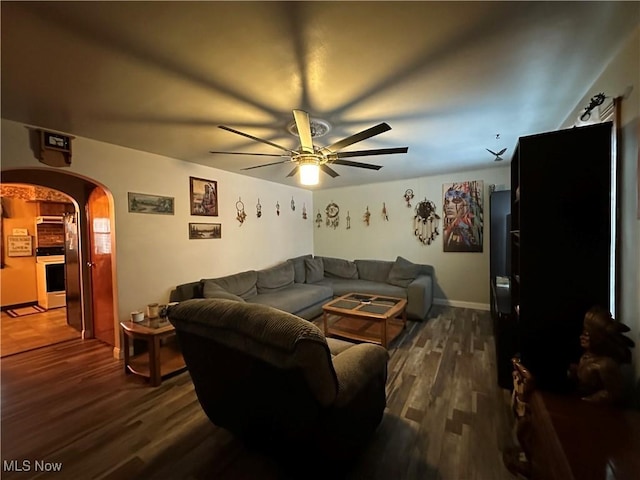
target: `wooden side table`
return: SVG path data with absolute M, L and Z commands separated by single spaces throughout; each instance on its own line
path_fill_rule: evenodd
M 124 321 L 120 323 L 123 334 L 124 362 L 125 373 L 131 373 L 149 378 L 151 386 L 160 386 L 163 377 L 187 369 L 181 353 L 176 345 L 167 344 L 163 345 L 162 340 L 170 338 L 175 336 L 175 328 L 166 320 L 156 319 L 152 320 L 147 318 L 142 322 Z M 130 350 L 131 340 L 141 340 L 147 343 L 147 352 L 131 355 Z

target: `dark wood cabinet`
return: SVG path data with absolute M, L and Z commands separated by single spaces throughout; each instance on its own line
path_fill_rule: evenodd
M 612 175 L 612 123 L 606 123 L 528 136 L 520 138 L 511 163 L 511 285 L 512 311 L 517 320 L 520 357 L 535 377 L 540 388 L 561 391 L 569 388 L 566 373 L 569 363 L 577 361 L 581 353 L 579 341 L 584 313 L 596 303 L 610 309 L 612 283 L 612 248 L 615 243 L 612 233 L 611 193 Z

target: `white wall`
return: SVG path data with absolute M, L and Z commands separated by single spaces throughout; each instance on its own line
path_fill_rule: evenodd
M 311 191 L 264 181 L 174 159 L 79 137 L 73 140 L 73 155 L 71 167 L 60 170 L 85 176 L 102 185 L 112 193 L 115 207 L 115 246 L 117 279 L 118 321 L 127 318 L 130 312 L 152 302 L 167 302 L 170 290 L 177 284 L 270 266 L 291 257 L 313 252 L 313 219 L 302 220 L 302 207 L 305 202 L 309 212 L 314 211 Z M 29 146 L 28 129 L 17 123 L 2 119 L 2 169 L 44 167 L 35 157 Z M 189 202 L 189 176 L 217 180 L 219 192 L 219 217 L 191 216 Z M 175 216 L 128 213 L 127 192 L 147 193 L 175 197 Z M 188 222 L 222 223 L 222 238 L 218 240 L 188 240 Z M 240 197 L 244 203 L 247 217 L 242 227 L 236 219 L 236 203 Z M 258 220 L 255 206 L 259 197 L 263 216 Z M 290 207 L 292 196 L 296 204 L 295 213 Z M 281 207 L 277 217 L 275 206 L 278 201 Z
M 489 247 L 490 229 L 488 212 L 489 202 L 489 185 L 494 184 L 500 189 L 508 189 L 510 184 L 510 169 L 507 163 L 500 167 L 467 172 L 358 186 L 315 191 L 313 195 L 314 202 L 313 221 L 319 210 L 324 220 L 320 228 L 314 228 L 314 254 L 321 256 L 330 256 L 348 259 L 377 259 L 394 260 L 398 256 L 402 256 L 413 262 L 434 265 L 437 282 L 435 294 L 440 303 L 487 309 L 489 304 Z M 444 253 L 441 233 L 431 245 L 422 245 L 414 235 L 413 220 L 417 203 L 427 198 L 435 203 L 438 211 L 442 215 L 443 184 L 467 180 L 484 180 L 484 247 L 482 253 Z M 340 223 L 336 229 L 326 226 L 326 206 L 333 201 L 340 207 Z M 406 189 L 412 189 L 415 196 L 409 209 L 403 197 Z M 363 218 L 367 205 L 371 214 L 369 227 L 365 225 Z M 382 217 L 383 202 L 386 206 L 390 220 L 384 221 Z M 351 228 L 346 230 L 348 212 L 351 218 Z
M 574 111 L 570 113 L 563 126 L 570 127 L 593 95 L 602 92 L 611 97 L 622 96 L 626 92 L 630 94 L 621 101 L 621 138 L 619 163 L 620 173 L 620 220 L 619 224 L 620 252 L 620 281 L 618 286 L 621 298 L 620 310 L 617 314 L 619 320 L 631 328 L 630 336 L 635 342 L 634 356 L 635 376 L 638 386 L 638 402 L 640 406 L 640 219 L 640 206 L 638 200 L 640 153 L 639 149 L 640 131 L 640 25 L 606 67 L 598 79 L 586 92 Z M 640 23 L 640 4 L 638 10 L 638 18 Z

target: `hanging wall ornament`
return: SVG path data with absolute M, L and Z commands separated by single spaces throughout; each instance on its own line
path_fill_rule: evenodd
M 416 214 L 414 218 L 414 234 L 420 242 L 426 245 L 430 245 L 434 241 L 436 236 L 439 235 L 439 222 L 441 218 L 436 212 L 435 204 L 425 198 L 425 200 L 418 203 L 416 207 Z
M 295 211 L 295 204 L 294 199 L 292 196 L 291 203 L 291 210 L 294 211 Z
M 405 191 L 404 198 L 407 204 L 408 209 L 409 208 L 412 206 L 410 202 L 414 197 L 414 193 L 412 189 L 408 189 Z
M 302 216 L 302 218 L 306 220 L 307 218 L 306 204 L 303 203 Z
M 350 229 L 351 228 L 350 221 L 351 220 L 350 217 L 349 211 L 347 212 L 346 221 L 346 229 Z
M 370 224 L 370 217 L 371 215 L 367 205 L 366 210 L 366 211 L 363 216 L 363 219 L 366 225 L 369 226 Z
M 236 218 L 239 222 L 241 227 L 242 226 L 246 218 L 246 214 L 244 209 L 244 205 L 240 197 L 237 203 L 236 201 L 236 204 L 237 214 Z
M 317 228 L 321 228 L 319 227 L 321 226 L 323 221 L 322 218 L 320 211 L 318 209 L 318 212 L 316 216 L 316 220 L 315 221 L 317 225 Z
M 388 221 L 389 221 L 388 213 L 386 207 L 386 205 L 383 201 L 382 216 L 383 220 Z
M 327 205 L 325 212 L 327 216 L 326 225 L 329 227 L 337 228 L 339 221 L 339 207 L 336 203 L 332 202 Z
M 276 204 L 276 212 L 279 217 L 280 214 L 280 206 L 278 201 Z
M 260 203 L 260 201 L 258 198 L 258 202 L 256 205 L 256 212 L 257 218 L 260 218 L 262 215 L 262 207 Z

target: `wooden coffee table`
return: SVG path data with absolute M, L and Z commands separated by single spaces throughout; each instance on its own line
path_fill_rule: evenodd
M 186 366 L 182 355 L 175 342 L 161 342 L 175 336 L 175 330 L 172 324 L 167 320 L 145 318 L 143 322 L 124 321 L 120 323 L 123 334 L 124 365 L 126 374 L 131 373 L 148 378 L 152 386 L 157 386 L 161 384 L 162 377 L 185 370 Z M 141 340 L 147 343 L 147 351 L 142 353 L 130 355 L 130 340 Z
M 337 336 L 353 340 L 370 342 L 379 344 L 386 348 L 403 330 L 406 325 L 406 299 L 379 295 L 355 293 L 350 293 L 331 301 L 323 306 L 323 325 L 325 336 Z

